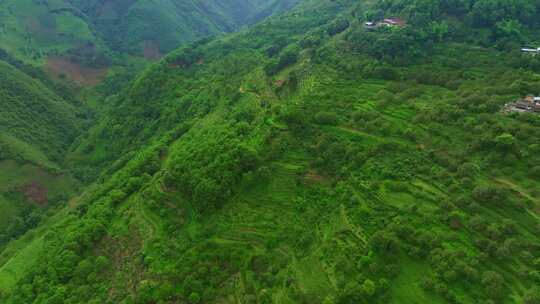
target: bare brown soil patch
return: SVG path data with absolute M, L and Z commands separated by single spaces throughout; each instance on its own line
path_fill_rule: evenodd
M 304 178 L 308 184 L 321 183 L 323 183 L 327 180 L 322 176 L 317 173 L 318 172 L 312 171 L 308 171 L 305 176 Z
M 276 80 L 275 82 L 275 86 L 279 88 L 283 86 L 285 84 L 285 80 Z
M 105 77 L 107 72 L 107 68 L 95 68 L 85 67 L 77 63 L 75 63 L 66 58 L 62 57 L 49 57 L 46 62 L 45 67 L 46 71 L 57 77 L 65 77 L 81 85 L 86 86 L 94 86 L 100 83 Z
M 35 181 L 28 184 L 24 185 L 19 188 L 19 191 L 24 195 L 27 200 L 31 201 L 40 205 L 46 205 L 48 199 L 47 195 L 48 193 L 48 189 L 36 181 Z
M 459 219 L 454 218 L 450 220 L 450 227 L 455 230 L 461 229 L 462 225 Z
M 27 17 L 24 19 L 24 23 L 28 31 L 35 33 L 46 33 L 48 34 L 55 33 L 56 23 L 53 16 L 42 15 L 44 16 L 39 16 Z

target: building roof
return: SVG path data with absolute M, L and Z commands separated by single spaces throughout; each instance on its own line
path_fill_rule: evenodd
M 519 101 L 515 103 L 515 107 L 520 108 L 526 109 L 530 109 L 532 106 L 532 104 L 526 101 Z
M 406 20 L 402 19 L 403 18 L 393 17 L 390 17 L 383 19 L 383 22 L 389 24 L 402 26 L 406 25 Z

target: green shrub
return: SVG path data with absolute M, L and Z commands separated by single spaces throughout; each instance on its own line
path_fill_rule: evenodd
M 338 115 L 334 112 L 320 112 L 315 115 L 315 122 L 322 125 L 337 125 L 339 120 Z

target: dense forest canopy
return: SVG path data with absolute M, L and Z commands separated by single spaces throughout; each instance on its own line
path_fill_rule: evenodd
M 451 0 L 447 1 L 423 0 L 383 0 L 377 2 L 374 8 L 367 13 L 367 17 L 374 18 L 395 14 L 405 18 L 411 24 L 426 31 L 436 32 L 440 35 L 456 36 L 460 40 L 466 39 L 482 43 L 486 46 L 498 40 L 504 40 L 504 43 L 538 43 L 538 40 L 530 30 L 539 28 L 540 22 L 537 17 L 539 13 L 540 7 L 537 1 L 529 0 L 506 1 L 492 0 Z
M 9 141 L 18 142 L 22 145 L 27 145 L 37 149 L 36 154 L 43 154 L 43 159 L 55 162 L 60 161 L 77 133 L 82 119 L 74 105 L 47 88 L 43 83 L 19 70 L 5 61 L 0 61 L 0 97 L 2 101 L 2 110 L 0 114 L 0 130 L 4 142 L 0 148 L 0 159 L 11 158 L 39 162 L 31 156 L 17 149 L 16 144 L 10 145 Z
M 283 10 L 234 34 L 198 39 L 173 50 L 158 61 L 120 82 L 114 71 L 97 86 L 80 91 L 72 83 L 57 79 L 2 52 L 0 67 L 0 139 L 7 137 L 18 151 L 38 151 L 43 158 L 26 158 L 0 150 L 0 209 L 6 224 L 0 224 L 0 303 L 355 303 L 540 303 L 540 101 L 540 56 L 520 51 L 522 47 L 538 47 L 538 1 L 458 0 L 384 0 L 376 1 L 332 0 L 279 1 L 251 1 L 235 6 L 236 1 L 129 1 L 69 1 L 69 5 L 93 20 L 93 26 L 110 36 L 103 41 L 131 49 L 135 42 L 118 38 L 130 16 L 149 16 L 133 30 L 144 36 L 148 29 L 166 31 L 152 21 L 180 20 L 200 29 L 222 26 L 228 31 Z M 195 7 L 206 13 L 192 20 L 179 17 Z M 181 31 L 172 30 L 161 37 L 166 40 Z M 112 60 L 125 60 L 117 53 L 111 52 Z M 50 182 L 41 185 L 31 175 Z M 102 15 L 105 6 L 114 14 Z

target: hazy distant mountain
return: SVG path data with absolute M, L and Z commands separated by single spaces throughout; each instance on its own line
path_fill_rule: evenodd
M 214 0 L 204 1 L 182 0 L 44 0 L 5 0 L 0 2 L 0 47 L 6 49 L 18 57 L 28 61 L 41 62 L 45 57 L 64 54 L 68 51 L 87 60 L 99 61 L 99 57 L 110 51 L 119 51 L 148 56 L 158 56 L 171 50 L 183 43 L 195 40 L 208 35 L 231 31 L 260 20 L 269 15 L 289 9 L 294 6 L 297 0 L 274 0 L 270 1 L 248 0 Z

